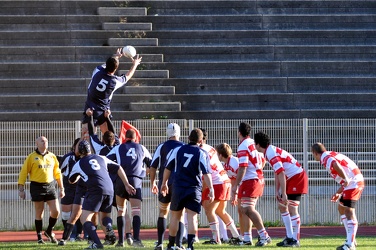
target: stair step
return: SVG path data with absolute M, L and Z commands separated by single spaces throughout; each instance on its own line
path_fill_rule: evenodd
M 143 7 L 99 7 L 98 10 L 98 15 L 110 15 L 123 16 L 142 15 L 147 15 L 147 8 Z
M 153 111 L 174 111 L 176 112 L 181 111 L 181 103 L 179 102 L 131 102 L 129 103 L 130 111 L 146 111 L 144 110 Z
M 125 91 L 123 91 L 127 94 L 161 94 L 174 95 L 175 93 L 175 86 L 125 86 Z
M 151 31 L 152 29 L 152 23 L 127 23 L 105 22 L 102 24 L 102 28 L 105 30 L 142 30 Z
M 108 44 L 111 46 L 123 46 L 127 45 L 138 46 L 158 46 L 158 39 L 156 38 L 109 38 L 108 40 Z

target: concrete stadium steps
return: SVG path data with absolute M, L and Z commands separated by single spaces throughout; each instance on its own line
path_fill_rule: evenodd
M 8 63 L 13 62 L 89 62 L 94 62 L 98 65 L 105 62 L 109 56 L 115 53 L 118 47 L 114 46 L 31 46 L 0 46 L 0 62 Z M 138 51 L 138 53 L 142 58 L 142 62 L 163 62 L 163 54 L 142 54 Z M 129 63 L 130 59 L 122 57 L 119 63 Z M 135 46 L 137 51 L 139 47 Z M 151 53 L 154 52 L 150 49 Z
M 102 27 L 102 23 L 107 22 L 121 22 L 122 18 L 118 16 L 80 15 L 0 15 L 0 31 L 13 31 L 11 32 L 27 31 L 34 30 L 32 31 L 49 30 L 58 30 L 62 31 L 73 30 L 100 30 Z
M 135 23 L 152 23 L 152 27 L 154 31 L 169 30 L 264 30 L 292 30 L 290 29 L 298 30 L 315 29 L 324 30 L 355 29 L 372 29 L 375 22 L 376 16 L 371 14 L 367 15 L 353 13 L 355 14 L 319 14 L 315 15 L 309 14 L 277 14 L 273 15 L 267 14 L 250 14 L 246 15 L 242 14 L 226 15 L 165 15 L 128 16 L 125 23 L 128 25 Z M 113 24 L 112 29 L 126 29 L 126 26 L 114 26 Z M 111 25 L 103 28 L 106 29 L 111 29 Z

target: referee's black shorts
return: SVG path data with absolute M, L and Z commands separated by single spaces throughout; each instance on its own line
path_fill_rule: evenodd
M 37 202 L 44 201 L 44 202 L 57 199 L 58 198 L 56 188 L 56 184 L 54 181 L 50 183 L 45 183 L 31 182 L 30 185 L 30 191 L 31 197 L 33 202 Z

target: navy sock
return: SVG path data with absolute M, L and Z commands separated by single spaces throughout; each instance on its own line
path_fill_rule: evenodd
M 117 219 L 117 223 L 119 239 L 119 243 L 123 243 L 124 241 L 125 224 L 125 217 L 123 216 L 118 216 Z
M 91 221 L 86 221 L 83 226 L 84 230 L 86 231 L 89 236 L 90 239 L 100 247 L 103 247 L 103 245 L 100 240 L 96 232 L 96 228 L 95 227 Z
M 42 232 L 43 222 L 42 220 L 35 220 L 35 226 L 36 232 L 38 236 L 38 240 L 41 239 L 43 238 L 39 238 L 39 234 L 40 236 Z
M 194 241 L 195 239 L 195 235 L 193 234 L 188 234 L 188 248 L 194 249 L 193 248 Z
M 64 241 L 68 240 L 74 228 L 74 225 L 69 223 L 66 223 L 64 229 L 63 235 L 62 238 Z
M 102 224 L 107 228 L 105 229 L 112 230 L 112 219 L 109 217 L 104 217 L 102 220 Z
M 165 232 L 167 228 L 167 219 L 162 217 L 159 217 L 157 223 L 158 242 L 158 245 L 163 243 L 164 235 Z
M 133 233 L 134 239 L 139 240 L 140 240 L 139 237 L 140 232 L 141 222 L 140 216 L 136 215 L 137 216 L 133 216 L 132 227 L 133 225 Z
M 82 224 L 80 220 L 81 219 L 78 219 L 75 224 L 76 228 L 77 235 L 82 234 L 83 228 Z
M 180 247 L 182 246 L 182 242 L 184 234 L 184 227 L 185 227 L 184 223 L 180 222 L 179 221 L 179 226 L 176 237 L 176 244 L 179 248 Z
M 173 247 L 175 243 L 176 237 L 174 236 L 169 235 L 169 239 L 168 248 L 171 247 Z

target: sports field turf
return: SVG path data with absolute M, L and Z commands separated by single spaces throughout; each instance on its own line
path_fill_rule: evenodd
M 69 243 L 65 246 L 59 246 L 48 243 L 45 245 L 39 245 L 35 242 L 24 242 L 20 243 L 12 242 L 0 242 L 0 249 L 16 249 L 21 250 L 44 249 L 52 249 L 69 250 L 84 249 L 88 246 L 86 242 L 79 242 Z M 332 249 L 336 249 L 337 246 L 341 245 L 344 241 L 344 237 L 314 237 L 310 238 L 305 238 L 301 239 L 301 249 L 315 249 L 319 250 Z M 200 243 L 195 243 L 195 250 L 206 249 L 215 249 L 219 250 L 226 249 L 257 249 L 253 246 L 233 246 L 225 244 L 219 245 L 204 245 Z M 357 237 L 358 247 L 355 249 L 362 250 L 376 250 L 376 237 Z M 282 240 L 281 238 L 273 238 L 273 242 L 269 245 L 262 248 L 273 249 L 285 249 L 287 248 L 276 247 L 276 243 Z M 154 249 L 154 241 L 148 240 L 143 242 L 146 247 L 140 249 Z M 127 246 L 124 248 L 116 248 L 113 246 L 105 246 L 105 249 L 138 249 L 133 247 Z M 256 239 L 252 240 L 255 244 Z M 165 241 L 165 245 L 168 243 Z

